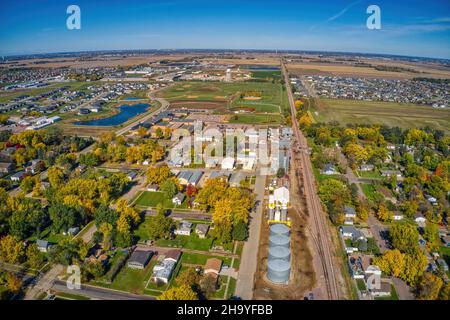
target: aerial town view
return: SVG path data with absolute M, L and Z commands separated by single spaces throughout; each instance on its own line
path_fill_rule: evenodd
M 61 1 L 1 1 L 0 7 L 0 300 L 154 300 L 153 307 L 164 300 L 226 300 L 231 301 L 322 300 L 450 300 L 450 1 L 388 1 L 237 1 Z

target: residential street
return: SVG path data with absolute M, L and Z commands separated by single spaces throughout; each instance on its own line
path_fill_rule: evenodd
M 265 189 L 265 184 L 266 176 L 258 175 L 256 178 L 254 194 L 256 194 L 256 200 L 258 203 L 256 210 L 252 210 L 250 217 L 249 228 L 249 235 L 248 239 L 244 244 L 236 287 L 236 296 L 241 298 L 244 300 L 250 300 L 253 296 L 254 277 L 256 270 L 257 258 L 261 227 L 263 212 L 263 204 Z

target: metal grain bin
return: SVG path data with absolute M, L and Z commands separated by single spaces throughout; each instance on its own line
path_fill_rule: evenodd
M 275 283 L 285 284 L 289 281 L 290 273 L 290 263 L 284 260 L 278 259 L 274 259 L 272 260 L 268 260 L 268 265 L 267 278 L 271 281 Z
M 269 237 L 269 247 L 278 246 L 280 246 L 285 247 L 289 249 L 290 247 L 290 240 L 288 236 L 284 235 L 275 235 Z
M 288 248 L 279 246 L 274 246 L 269 248 L 269 257 L 268 255 L 269 260 L 273 260 L 278 259 L 284 260 L 288 262 L 290 261 L 290 251 Z
M 289 236 L 290 230 L 290 228 L 286 225 L 284 224 L 279 223 L 275 224 L 272 224 L 270 227 L 270 236 L 280 235 Z

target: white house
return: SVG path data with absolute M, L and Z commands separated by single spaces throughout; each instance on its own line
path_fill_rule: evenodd
M 185 195 L 183 193 L 179 193 L 174 197 L 172 199 L 172 203 L 177 205 L 181 205 L 185 198 Z
M 235 165 L 235 159 L 231 157 L 227 157 L 223 159 L 221 165 L 222 170 L 233 170 Z
M 182 221 L 179 226 L 174 232 L 177 235 L 184 235 L 189 236 L 191 233 L 192 223 L 191 223 L 187 221 Z
M 403 215 L 397 212 L 398 213 L 394 213 L 393 216 L 393 220 L 395 221 L 399 221 L 403 219 L 404 217 Z
M 335 175 L 339 173 L 332 164 L 327 164 L 321 172 L 322 174 L 327 175 Z
M 419 213 L 414 216 L 415 223 L 416 222 L 419 226 L 423 226 L 425 224 L 426 220 L 426 218 L 421 214 Z

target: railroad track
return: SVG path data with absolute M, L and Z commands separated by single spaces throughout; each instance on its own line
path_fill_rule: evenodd
M 291 109 L 292 125 L 296 139 L 295 150 L 300 153 L 300 162 L 302 163 L 303 183 L 303 190 L 306 200 L 308 211 L 313 220 L 312 228 L 308 227 L 312 238 L 320 258 L 325 282 L 325 289 L 329 300 L 335 300 L 339 299 L 339 289 L 336 278 L 336 273 L 331 252 L 331 241 L 328 237 L 327 222 L 325 219 L 320 202 L 316 193 L 314 192 L 315 188 L 312 177 L 312 167 L 306 152 L 308 148 L 306 138 L 300 132 L 296 118 L 296 111 L 287 71 L 282 59 L 281 65 L 284 76 L 286 89 L 288 93 L 288 97 Z

